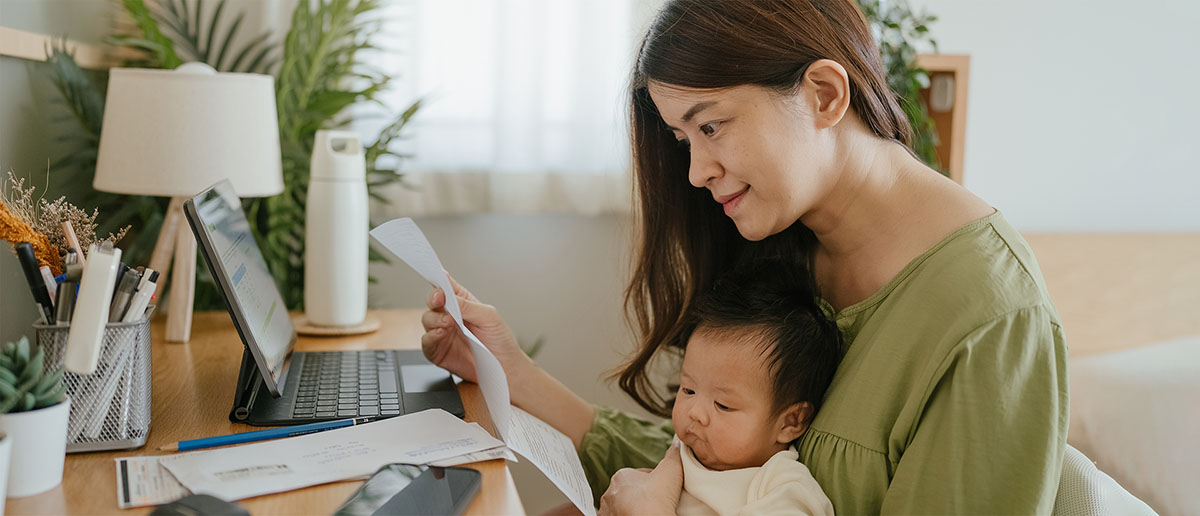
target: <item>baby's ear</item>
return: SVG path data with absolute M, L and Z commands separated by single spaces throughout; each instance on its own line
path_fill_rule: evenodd
M 807 428 L 807 423 L 813 411 L 812 405 L 807 402 L 801 402 L 792 405 L 783 410 L 777 418 L 777 425 L 779 429 L 777 436 L 777 442 L 781 444 L 787 444 L 792 442 L 799 438 Z

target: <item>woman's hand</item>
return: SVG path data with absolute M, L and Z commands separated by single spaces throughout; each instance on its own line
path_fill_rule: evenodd
M 599 516 L 648 515 L 674 515 L 681 494 L 683 482 L 683 472 L 678 443 L 674 443 L 668 450 L 664 458 L 653 470 L 624 468 L 613 474 L 609 487 L 600 500 Z
M 426 333 L 421 338 L 423 354 L 433 363 L 469 381 L 478 382 L 474 358 L 469 342 L 445 307 L 445 296 L 441 289 L 435 288 L 427 300 L 428 311 L 423 314 L 421 320 Z M 482 303 L 452 278 L 448 277 L 454 289 L 465 325 L 497 358 L 510 380 L 522 372 L 524 367 L 534 365 L 520 348 L 515 337 L 493 306 Z

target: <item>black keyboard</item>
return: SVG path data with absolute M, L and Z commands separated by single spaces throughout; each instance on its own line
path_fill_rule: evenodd
M 385 417 L 399 415 L 401 411 L 396 368 L 395 351 L 346 351 L 342 352 L 307 352 L 305 356 L 292 417 L 303 419 L 325 419 L 355 417 Z

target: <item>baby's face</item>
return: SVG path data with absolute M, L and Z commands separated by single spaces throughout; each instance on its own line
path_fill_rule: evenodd
M 698 460 L 710 470 L 723 470 L 762 466 L 773 454 L 786 448 L 791 439 L 780 442 L 781 438 L 787 437 L 783 417 L 772 413 L 771 375 L 762 348 L 740 339 L 731 339 L 698 331 L 689 340 L 682 367 L 680 383 L 672 416 L 675 433 L 681 441 L 689 446 Z

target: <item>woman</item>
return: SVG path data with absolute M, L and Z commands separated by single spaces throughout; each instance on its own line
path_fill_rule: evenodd
M 912 130 L 886 82 L 879 54 L 863 17 L 850 0 L 678 0 L 664 6 L 644 40 L 631 84 L 632 138 L 642 228 L 633 278 L 625 302 L 640 333 L 641 347 L 619 375 L 621 387 L 650 412 L 668 415 L 671 401 L 646 371 L 660 351 L 676 348 L 685 310 L 695 295 L 737 260 L 764 253 L 789 257 L 812 278 L 845 336 L 844 357 L 821 411 L 799 443 L 800 456 L 840 513 L 1049 513 L 1054 503 L 1067 429 L 1066 343 L 1033 255 L 1018 233 L 991 206 L 921 163 L 907 148 Z M 679 464 L 661 460 L 671 440 L 670 428 L 586 403 L 524 356 L 496 311 L 460 289 L 467 325 L 497 354 L 508 374 L 513 402 L 572 437 L 604 511 L 614 514 L 671 513 L 679 494 Z M 468 348 L 444 311 L 442 292 L 434 292 L 423 320 L 425 353 L 435 362 L 470 380 L 474 375 Z

